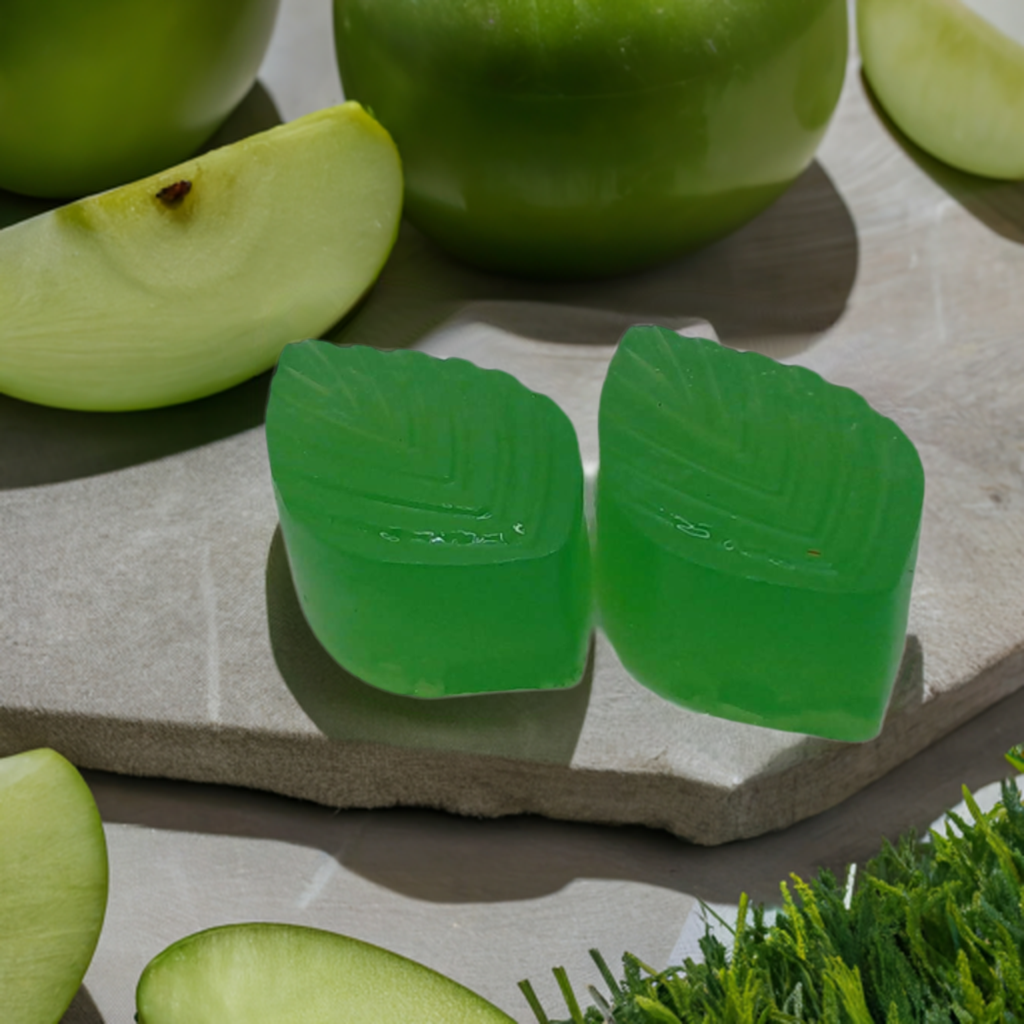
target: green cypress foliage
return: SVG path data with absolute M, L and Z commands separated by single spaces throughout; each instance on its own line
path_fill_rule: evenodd
M 571 1017 L 565 1022 L 548 1018 L 528 981 L 520 983 L 540 1024 L 1005 1024 L 1024 1024 L 1024 808 L 1016 783 L 1005 781 L 1000 802 L 985 814 L 964 789 L 970 821 L 951 814 L 943 835 L 934 830 L 924 842 L 911 832 L 881 850 L 859 873 L 851 892 L 826 870 L 806 882 L 795 876 L 781 886 L 782 908 L 770 924 L 763 908 L 741 898 L 729 948 L 707 929 L 699 944 L 705 959 L 655 971 L 627 952 L 623 958 L 623 980 L 618 982 L 597 950 L 590 951 L 609 989 L 607 996 L 591 987 L 592 1006 L 582 1011 L 563 968 L 555 972 Z M 1024 749 L 1014 748 L 1007 760 L 1024 770 Z

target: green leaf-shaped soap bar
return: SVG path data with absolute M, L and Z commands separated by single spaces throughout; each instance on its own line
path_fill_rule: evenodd
M 813 372 L 645 325 L 626 332 L 613 359 L 601 396 L 599 427 L 601 460 L 597 488 L 596 584 L 603 625 L 624 665 L 638 681 L 678 704 L 722 717 L 843 740 L 866 740 L 879 731 L 903 650 L 924 491 L 923 471 L 915 447 L 892 421 L 878 414 L 856 392 L 829 384 Z
M 591 600 L 589 548 L 583 509 L 583 475 L 576 435 L 567 417 L 550 399 L 530 391 L 508 374 L 412 351 L 387 352 L 307 340 L 285 348 L 271 387 L 266 427 L 270 462 L 284 539 L 299 600 L 315 636 L 339 663 L 364 681 L 393 693 L 429 697 L 571 686 L 582 676 L 589 642 Z

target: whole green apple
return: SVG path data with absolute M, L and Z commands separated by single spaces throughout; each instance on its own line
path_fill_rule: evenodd
M 251 87 L 272 33 L 279 0 L 162 0 L 153 4 L 130 0 L 4 0 L 0 8 L 0 187 L 24 194 L 64 198 L 103 190 L 147 175 L 191 156 L 214 132 Z
M 406 173 L 406 214 L 442 247 L 473 262 L 503 271 L 540 276 L 588 276 L 632 270 L 693 249 L 737 228 L 773 201 L 809 165 L 841 91 L 847 56 L 846 0 L 458 0 L 333 0 L 338 63 L 346 96 L 366 104 L 397 141 Z

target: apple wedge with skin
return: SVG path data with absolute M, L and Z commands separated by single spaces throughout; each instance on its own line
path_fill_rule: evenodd
M 74 767 L 52 749 L 38 749 L 0 759 L 0 1018 L 6 1024 L 54 1024 L 59 1021 L 79 988 L 99 938 L 106 907 L 108 880 L 108 860 L 102 823 L 89 788 Z
M 1004 179 L 1024 179 L 1024 4 L 1019 0 L 857 0 L 858 39 L 865 74 L 883 108 L 902 131 L 925 151 L 950 165 L 975 174 Z
M 318 335 L 339 320 L 373 284 L 393 247 L 401 212 L 403 175 L 397 151 L 388 133 L 357 104 L 345 102 L 198 157 L 159 174 L 56 209 L 0 231 L 0 391 L 25 400 L 73 409 L 113 411 L 150 408 L 199 398 L 236 384 L 272 367 L 285 343 Z
M 144 970 L 137 989 L 137 1024 L 413 1024 L 514 1024 L 513 1019 L 475 993 L 443 975 L 402 956 L 358 940 L 327 931 L 288 924 L 250 923 L 219 927 L 188 936 L 157 955 Z

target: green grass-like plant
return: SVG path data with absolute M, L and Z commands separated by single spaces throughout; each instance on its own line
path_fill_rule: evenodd
M 597 950 L 590 951 L 610 991 L 607 997 L 591 986 L 592 1006 L 582 1011 L 563 968 L 554 971 L 571 1016 L 560 1022 L 548 1018 L 528 981 L 520 985 L 540 1024 L 891 1024 L 989 1024 L 1024 1021 L 1024 808 L 1017 785 L 1011 779 L 1002 783 L 1002 799 L 990 812 L 983 812 L 965 787 L 964 796 L 971 821 L 950 813 L 943 835 L 933 829 L 924 841 L 910 831 L 895 844 L 885 843 L 880 853 L 843 884 L 824 869 L 807 883 L 796 876 L 781 885 L 782 907 L 770 922 L 764 909 L 741 896 L 730 949 L 707 929 L 700 942 L 704 963 L 688 960 L 658 973 L 628 952 L 623 958 L 623 979 L 618 982 Z M 1024 771 L 1024 748 L 1016 747 L 1006 757 L 1017 768 Z

